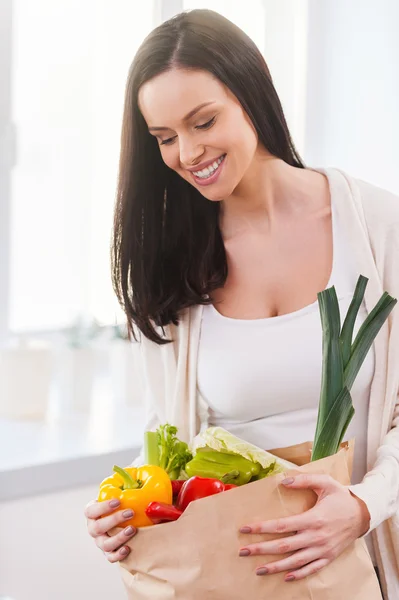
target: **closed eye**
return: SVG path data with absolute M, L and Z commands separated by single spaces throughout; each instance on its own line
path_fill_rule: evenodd
M 197 125 L 196 128 L 197 129 L 209 129 L 215 123 L 216 117 L 213 117 L 211 120 L 206 123 L 201 125 Z
M 160 145 L 168 145 L 172 144 L 174 140 L 177 136 L 173 136 L 173 137 L 163 140 L 160 143 Z
M 198 125 L 194 128 L 204 130 L 211 128 L 214 124 L 216 119 L 216 116 L 215 116 L 207 122 L 201 125 Z M 165 139 L 160 142 L 160 145 L 171 145 L 174 141 L 177 136 L 173 136 L 173 137 Z

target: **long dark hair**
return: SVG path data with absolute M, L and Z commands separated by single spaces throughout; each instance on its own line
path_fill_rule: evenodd
M 130 334 L 134 326 L 148 338 L 159 344 L 169 341 L 159 335 L 154 327 L 179 322 L 179 312 L 190 306 L 209 303 L 212 291 L 224 285 L 227 275 L 227 261 L 219 224 L 219 202 L 210 201 L 163 162 L 157 141 L 149 132 L 138 106 L 138 91 L 143 84 L 157 75 L 174 68 L 205 69 L 227 86 L 236 97 L 254 125 L 260 142 L 273 155 L 296 167 L 305 168 L 291 139 L 280 101 L 264 58 L 254 43 L 243 31 L 218 13 L 208 10 L 193 10 L 179 14 L 153 30 L 140 47 L 131 66 L 127 80 L 122 128 L 118 184 L 111 253 L 113 286 L 127 319 Z

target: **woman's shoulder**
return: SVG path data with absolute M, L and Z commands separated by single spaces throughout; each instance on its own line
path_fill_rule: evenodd
M 330 189 L 335 190 L 337 200 L 339 200 L 343 214 L 349 215 L 352 208 L 360 214 L 362 220 L 365 219 L 369 230 L 377 231 L 381 228 L 386 230 L 387 226 L 390 230 L 399 228 L 399 195 L 374 183 L 353 175 L 340 168 L 332 167 L 325 167 L 314 169 L 323 173 L 328 177 L 330 185 Z
M 399 230 L 399 196 L 391 191 L 363 179 L 346 175 L 353 191 L 358 192 L 359 201 L 361 202 L 366 220 L 368 224 L 369 228 L 381 227 L 390 229 L 395 228 Z
M 136 329 L 136 335 L 143 349 L 153 355 L 154 353 L 161 354 L 167 352 L 173 352 L 177 355 L 180 348 L 189 344 L 194 336 L 199 333 L 199 324 L 201 320 L 203 305 L 195 305 L 184 309 L 180 312 L 177 324 L 170 323 L 164 326 L 153 326 L 157 333 L 166 342 L 171 342 L 164 344 L 158 344 L 147 338 Z
M 361 192 L 363 205 L 368 212 L 377 219 L 382 220 L 390 226 L 395 225 L 399 227 L 399 195 L 396 194 L 386 189 L 370 183 L 361 179 L 357 179 L 357 184 Z

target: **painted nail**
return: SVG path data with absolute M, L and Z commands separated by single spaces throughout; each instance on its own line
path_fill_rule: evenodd
M 125 555 L 127 555 L 129 551 L 126 547 L 122 547 L 120 551 L 120 554 Z
M 252 531 L 250 527 L 246 526 L 244 528 L 243 526 L 240 530 L 241 533 L 251 533 L 251 531 Z
M 111 500 L 109 504 L 111 506 L 109 507 L 115 508 L 119 506 L 120 506 L 120 500 L 118 499 L 115 499 Z
M 133 527 L 130 526 L 128 527 L 124 530 L 125 535 L 129 536 L 133 534 L 134 532 L 135 534 L 135 531 Z
M 257 575 L 264 575 L 268 574 L 269 571 L 268 570 L 266 567 L 263 567 L 256 570 L 256 572 Z
M 285 577 L 285 581 L 288 582 L 296 580 L 294 579 L 296 578 L 292 575 L 289 575 Z
M 127 510 L 125 510 L 122 514 L 123 517 L 125 518 L 129 518 L 133 517 L 133 514 L 134 516 L 133 510 L 129 509 Z
M 239 553 L 239 556 L 249 556 L 250 554 L 250 550 L 245 548 L 243 549 L 241 549 Z
M 293 483 L 294 482 L 294 478 L 292 477 L 291 477 L 284 479 L 281 483 L 285 485 L 289 485 Z

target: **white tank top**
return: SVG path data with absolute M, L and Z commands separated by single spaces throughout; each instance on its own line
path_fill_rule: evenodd
M 252 320 L 233 319 L 223 316 L 211 305 L 204 307 L 201 329 L 198 362 L 198 391 L 209 406 L 209 424 L 222 426 L 236 435 L 264 449 L 282 447 L 313 440 L 316 426 L 321 384 L 322 360 L 322 332 L 318 301 L 294 312 L 276 317 Z M 374 347 L 368 354 L 353 385 L 351 392 L 355 413 L 344 439 L 356 438 L 352 484 L 359 483 L 366 473 L 366 452 L 367 424 L 370 388 L 374 372 Z M 332 203 L 333 255 L 333 267 L 327 287 L 335 286 L 339 302 L 342 323 L 351 302 L 359 274 L 355 269 L 340 226 L 335 208 Z M 353 331 L 355 335 L 368 314 L 363 302 Z

